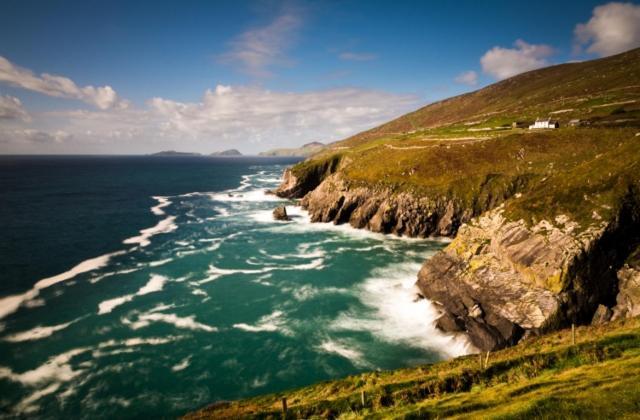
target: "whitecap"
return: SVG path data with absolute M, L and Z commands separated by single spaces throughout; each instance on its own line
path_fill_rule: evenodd
M 210 200 L 220 202 L 275 202 L 288 201 L 273 194 L 267 194 L 267 189 L 258 189 L 245 191 L 240 189 L 225 192 L 215 193 L 209 193 Z
M 98 314 L 102 315 L 110 312 L 115 308 L 132 300 L 137 296 L 139 296 L 160 291 L 162 290 L 167 280 L 165 276 L 154 274 L 152 274 L 149 281 L 134 294 L 130 294 L 104 301 L 98 304 Z
M 282 291 L 291 291 L 295 299 L 299 301 L 304 301 L 312 299 L 319 295 L 326 294 L 348 294 L 350 290 L 343 288 L 332 287 L 318 288 L 311 285 L 303 285 L 290 289 L 286 288 Z
M 176 372 L 181 371 L 185 369 L 190 365 L 190 361 L 191 357 L 190 356 L 185 358 L 171 368 L 173 372 Z
M 368 366 L 368 364 L 364 358 L 364 354 L 359 350 L 350 345 L 345 341 L 338 341 L 327 339 L 315 348 L 326 353 L 335 354 L 347 359 L 355 366 L 361 367 Z
M 158 222 L 155 226 L 149 228 L 143 229 L 139 231 L 140 235 L 128 238 L 123 241 L 124 244 L 137 244 L 142 247 L 147 247 L 150 243 L 150 238 L 155 235 L 163 233 L 168 233 L 173 231 L 177 229 L 177 226 L 174 222 L 176 218 L 175 216 L 170 216 Z
M 200 285 L 219 279 L 221 277 L 234 274 L 260 274 L 275 271 L 281 271 L 323 269 L 324 258 L 317 258 L 308 263 L 300 264 L 276 266 L 265 266 L 259 269 L 227 269 L 219 268 L 211 264 L 207 272 L 208 276 L 205 278 L 194 283 Z
M 195 321 L 195 315 L 184 317 L 180 317 L 175 314 L 168 314 L 152 311 L 152 312 L 140 314 L 135 322 L 124 319 L 123 322 L 128 325 L 134 330 L 146 327 L 155 322 L 160 322 L 170 324 L 178 328 L 183 329 L 198 330 L 208 332 L 215 332 L 219 330 L 215 327 Z
M 50 358 L 43 364 L 32 370 L 27 371 L 23 373 L 15 373 L 9 368 L 0 366 L 0 378 L 5 378 L 15 382 L 18 382 L 24 385 L 35 386 L 43 383 L 60 382 L 67 382 L 75 378 L 83 372 L 82 370 L 74 370 L 69 363 L 72 358 L 82 353 L 89 351 L 89 348 L 76 348 Z
M 151 207 L 151 209 L 152 213 L 156 215 L 164 215 L 165 213 L 166 212 L 162 209 L 168 206 L 173 203 L 167 198 L 169 197 L 156 196 L 151 197 L 157 201 L 158 201 L 158 205 Z
M 153 261 L 148 264 L 150 268 L 151 267 L 157 267 L 168 263 L 174 260 L 172 259 L 174 258 L 169 258 L 165 259 L 156 261 Z
M 370 332 L 382 340 L 390 342 L 401 342 L 408 345 L 434 350 L 448 357 L 454 357 L 467 354 L 475 350 L 465 336 L 444 334 L 435 327 L 435 322 L 440 315 L 438 311 L 430 301 L 423 299 L 415 301 L 416 292 L 415 277 L 421 266 L 418 262 L 409 264 L 394 264 L 374 270 L 372 277 L 366 280 L 358 290 L 359 298 L 362 303 L 370 308 L 369 314 L 342 313 L 332 324 L 331 328 L 335 330 L 360 331 Z
M 284 318 L 284 312 L 277 310 L 270 314 L 261 317 L 255 325 L 245 324 L 247 323 L 239 323 L 233 324 L 233 328 L 240 329 L 249 332 L 274 332 L 279 330 L 288 336 L 291 332 L 285 327 L 286 321 Z
M 22 294 L 8 296 L 0 299 L 0 319 L 18 310 L 20 306 L 27 302 L 35 299 L 43 289 L 72 278 L 80 274 L 98 269 L 106 266 L 112 257 L 124 254 L 127 251 L 119 251 L 107 254 L 83 261 L 64 273 L 59 274 L 54 276 L 39 280 L 30 290 Z
M 18 342 L 38 340 L 44 338 L 48 337 L 52 335 L 56 332 L 65 329 L 82 318 L 78 318 L 74 320 L 66 323 L 56 325 L 48 326 L 39 326 L 26 331 L 21 332 L 12 334 L 8 336 L 3 339 L 4 341 L 13 342 Z

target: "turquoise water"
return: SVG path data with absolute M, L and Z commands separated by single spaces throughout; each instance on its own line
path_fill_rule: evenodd
M 86 158 L 2 158 L 0 168 L 3 228 L 0 297 L 0 410 L 6 416 L 113 418 L 157 416 L 170 418 L 213 402 L 281 390 L 363 371 L 410 366 L 466 353 L 465 341 L 438 333 L 431 324 L 437 314 L 428 301 L 413 302 L 415 276 L 425 258 L 445 246 L 442 241 L 401 239 L 329 224 L 311 224 L 303 211 L 263 191 L 277 186 L 283 169 L 293 161 L 278 159 L 136 158 Z M 292 222 L 273 222 L 270 211 L 278 204 L 287 204 Z

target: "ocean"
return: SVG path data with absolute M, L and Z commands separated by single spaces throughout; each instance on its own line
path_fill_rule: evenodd
M 175 417 L 210 403 L 278 391 L 365 371 L 413 366 L 465 354 L 470 349 L 463 339 L 442 334 L 432 326 L 437 312 L 428 301 L 415 301 L 415 277 L 424 259 L 446 246 L 443 240 L 399 238 L 331 224 L 312 224 L 304 211 L 264 191 L 278 186 L 283 169 L 297 161 L 290 158 L 130 157 L 106 156 L 3 156 L 0 165 L 0 416 L 99 418 Z M 273 221 L 271 211 L 283 203 L 292 217 L 290 222 Z

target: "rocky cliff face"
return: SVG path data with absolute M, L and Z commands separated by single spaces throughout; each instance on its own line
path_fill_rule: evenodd
M 303 197 L 300 204 L 309 211 L 313 222 L 349 223 L 354 227 L 415 237 L 440 236 L 455 236 L 454 241 L 444 250 L 426 261 L 418 276 L 417 285 L 424 296 L 439 305 L 443 313 L 437 324 L 443 331 L 467 333 L 474 345 L 480 350 L 492 350 L 515 344 L 525 335 L 536 334 L 573 323 L 589 323 L 597 309 L 603 313 L 599 318 L 619 317 L 640 313 L 640 271 L 633 267 L 623 266 L 625 260 L 640 242 L 640 204 L 637 191 L 630 191 L 612 220 L 601 220 L 596 217 L 586 228 L 562 215 L 530 225 L 521 220 L 514 221 L 505 216 L 503 206 L 498 204 L 517 192 L 517 188 L 511 188 L 498 199 L 481 200 L 477 196 L 471 205 L 464 205 L 462 200 L 442 197 L 416 197 L 406 192 L 395 192 L 389 188 L 366 186 L 348 182 L 337 168 L 326 165 L 301 178 L 290 171 L 285 173 L 284 181 L 277 194 L 290 197 Z
M 301 202 L 302 206 L 309 211 L 312 222 L 333 222 L 337 224 L 348 223 L 356 228 L 365 228 L 375 232 L 392 233 L 414 237 L 425 237 L 434 235 L 449 236 L 455 233 L 460 225 L 472 217 L 472 210 L 462 208 L 456 200 L 443 198 L 430 199 L 426 197 L 415 197 L 407 193 L 395 193 L 389 189 L 351 186 L 337 173 L 327 177 L 317 188 L 305 195 Z

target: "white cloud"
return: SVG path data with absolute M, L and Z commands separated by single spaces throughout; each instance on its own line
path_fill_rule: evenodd
M 35 75 L 32 71 L 18 66 L 14 64 L 4 57 L 0 56 L 0 81 L 16 87 L 41 93 L 46 95 L 65 98 L 78 99 L 93 105 L 102 110 L 118 107 L 128 107 L 128 102 L 124 101 L 120 101 L 116 93 L 110 86 L 96 87 L 92 86 L 80 87 L 75 84 L 71 79 L 65 77 L 43 73 L 39 76 Z
M 471 70 L 470 71 L 466 71 L 460 74 L 455 78 L 455 82 L 461 84 L 470 85 L 468 86 L 473 86 L 477 85 L 478 80 L 478 76 L 476 72 Z
M 30 121 L 31 118 L 27 112 L 22 105 L 21 101 L 17 98 L 12 96 L 6 95 L 0 95 L 0 120 L 15 120 Z
M 61 144 L 73 138 L 73 136 L 69 133 L 63 130 L 46 131 L 37 129 L 26 128 L 28 129 L 0 130 L 0 144 L 14 143 L 15 144 L 23 144 L 27 143 L 36 144 Z
M 162 126 L 163 130 L 189 136 L 214 138 L 218 137 L 245 138 L 254 143 L 269 139 L 274 140 L 302 138 L 319 138 L 330 139 L 343 136 L 370 127 L 406 110 L 409 105 L 415 102 L 413 97 L 352 88 L 338 89 L 303 93 L 275 92 L 259 88 L 242 86 L 236 87 L 218 85 L 215 90 L 207 90 L 201 102 L 193 103 L 183 103 L 160 98 L 153 98 L 149 103 L 150 109 L 162 116 L 165 122 Z
M 369 61 L 377 59 L 379 57 L 375 54 L 371 53 L 345 52 L 342 52 L 337 56 L 341 59 L 347 61 Z
M 578 24 L 574 30 L 577 52 L 586 45 L 586 52 L 597 54 L 601 56 L 607 56 L 623 52 L 640 46 L 640 5 L 628 3 L 611 2 L 594 8 L 591 19 L 586 23 Z
M 553 48 L 544 44 L 534 45 L 519 39 L 514 44 L 516 48 L 505 48 L 496 46 L 489 50 L 481 57 L 480 61 L 484 72 L 491 75 L 500 80 L 528 71 L 543 67 L 549 65 L 547 58 L 554 53 Z
M 200 101 L 182 102 L 160 97 L 152 98 L 144 107 L 116 108 L 104 111 L 90 110 L 56 111 L 34 114 L 34 123 L 24 129 L 0 130 L 0 140 L 3 153 L 33 152 L 36 146 L 48 153 L 146 153 L 166 149 L 171 149 L 209 153 L 215 150 L 236 148 L 245 153 L 254 153 L 274 147 L 295 147 L 314 140 L 330 141 L 341 139 L 389 120 L 418 106 L 416 97 L 356 88 L 341 88 L 321 91 L 293 92 L 272 91 L 259 87 L 218 85 L 215 89 L 207 90 Z
M 269 68 L 275 65 L 282 65 L 288 62 L 285 52 L 292 44 L 295 34 L 301 23 L 301 19 L 296 15 L 289 13 L 281 15 L 268 25 L 263 27 L 248 30 L 230 42 L 230 50 L 218 57 L 220 62 L 238 65 L 245 72 L 255 77 L 267 77 L 271 75 Z

